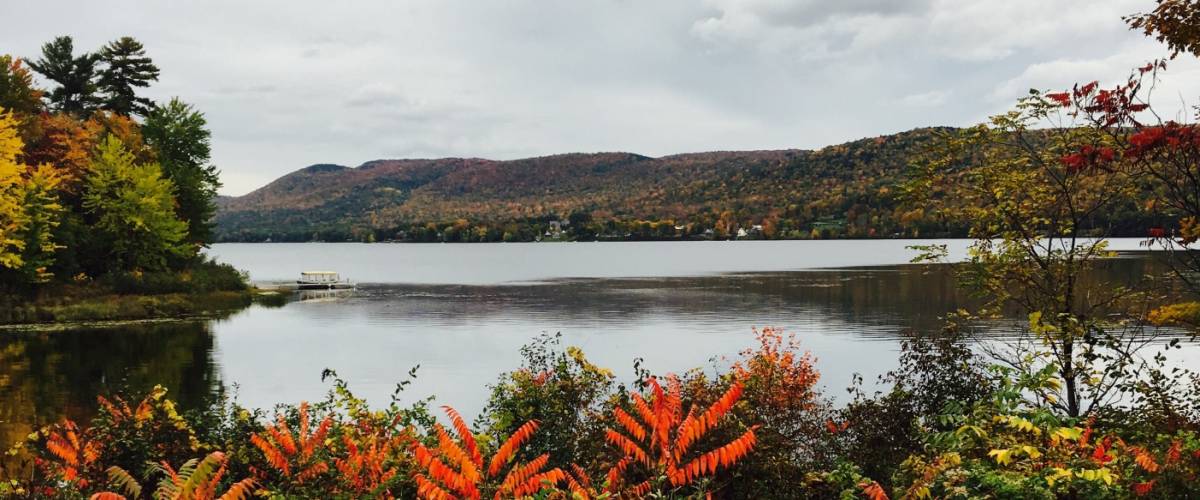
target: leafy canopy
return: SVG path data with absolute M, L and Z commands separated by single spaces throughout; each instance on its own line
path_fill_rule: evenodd
M 165 268 L 171 258 L 189 256 L 190 250 L 184 242 L 187 228 L 185 223 L 177 218 L 174 211 L 173 184 L 167 179 L 163 178 L 161 168 L 155 163 L 137 163 L 134 156 L 119 139 L 110 134 L 99 145 L 91 167 L 83 200 L 84 209 L 94 217 L 96 231 L 111 243 L 110 257 L 119 268 L 127 270 L 143 269 L 154 270 Z
M 156 151 L 165 176 L 176 185 L 177 215 L 188 224 L 187 241 L 202 244 L 211 242 L 213 229 L 212 219 L 216 211 L 214 200 L 221 185 L 217 168 L 210 163 L 210 135 L 204 115 L 193 107 L 174 97 L 166 105 L 155 108 L 146 118 L 142 131 L 145 140 Z

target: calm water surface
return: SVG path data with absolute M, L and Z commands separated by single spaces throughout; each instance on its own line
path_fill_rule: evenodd
M 472 415 L 484 405 L 488 383 L 520 364 L 518 348 L 541 333 L 562 333 L 566 344 L 581 346 L 591 359 L 629 380 L 635 357 L 656 373 L 711 366 L 753 344 L 752 326 L 776 326 L 797 333 L 818 360 L 825 387 L 836 396 L 857 371 L 869 380 L 894 366 L 899 341 L 912 330 L 937 331 L 940 316 L 969 302 L 956 290 L 948 267 L 909 265 L 911 240 L 871 241 L 494 244 L 221 244 L 209 253 L 246 271 L 258 282 L 291 281 L 304 269 L 331 269 L 361 284 L 353 293 L 296 295 L 284 308 L 253 307 L 220 320 L 37 332 L 0 332 L 0 438 L 9 443 L 36 425 L 90 411 L 96 394 L 120 387 L 140 391 L 162 382 L 185 408 L 203 404 L 221 390 L 234 390 L 240 402 L 255 408 L 322 398 L 329 386 L 319 380 L 323 368 L 335 368 L 356 392 L 382 404 L 411 367 L 419 364 L 418 379 L 405 393 L 411 401 L 429 394 Z M 1144 256 L 1112 260 L 1102 275 L 1128 282 L 1156 269 L 1152 260 Z M 948 241 L 953 256 L 962 257 L 967 241 Z M 1138 240 L 1116 240 L 1114 249 L 1137 250 Z M 993 326 L 999 336 L 1010 326 L 1006 323 Z

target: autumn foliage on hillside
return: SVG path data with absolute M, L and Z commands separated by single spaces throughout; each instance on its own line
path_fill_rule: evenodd
M 893 187 L 904 173 L 911 155 L 937 136 L 935 129 L 922 129 L 808 151 L 794 150 L 696 153 L 655 158 L 626 153 L 569 154 L 507 161 L 450 158 L 437 160 L 379 160 L 354 168 L 311 167 L 294 172 L 242 197 L 222 200 L 217 220 L 220 239 L 227 241 L 384 241 L 530 241 L 549 237 L 584 240 L 737 238 L 761 238 L 770 239 L 850 236 L 855 237 L 938 234 L 953 230 L 920 214 L 898 211 Z

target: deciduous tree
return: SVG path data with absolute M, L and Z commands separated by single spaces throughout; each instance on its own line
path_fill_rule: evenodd
M 1200 57 L 1200 0 L 1157 0 L 1157 7 L 1149 12 L 1134 14 L 1124 18 L 1132 29 L 1143 31 L 1145 35 L 1154 37 L 1161 42 L 1165 42 L 1172 53 L 1172 58 L 1183 52 L 1187 52 Z
M 974 241 L 962 276 L 967 286 L 989 299 L 989 314 L 1014 305 L 1038 319 L 1030 324 L 1039 341 L 1053 353 L 1064 385 L 1061 400 L 1054 403 L 1070 416 L 1082 415 L 1109 396 L 1113 380 L 1100 374 L 1100 349 L 1120 343 L 1107 332 L 1105 311 L 1127 292 L 1115 283 L 1098 283 L 1084 290 L 1079 277 L 1109 256 L 1105 230 L 1091 223 L 1137 195 L 1136 185 L 1123 170 L 1112 166 L 1117 154 L 1111 137 L 1061 109 L 1070 100 L 1090 101 L 1101 98 L 1105 93 L 1092 83 L 1067 94 L 1031 92 L 1013 111 L 993 117 L 988 123 L 950 133 L 944 143 L 930 157 L 917 162 L 915 179 L 906 189 L 915 206 L 935 209 L 967 226 Z M 1124 361 L 1108 359 L 1118 366 Z
M 217 168 L 210 163 L 210 135 L 204 115 L 176 97 L 169 102 L 151 111 L 146 119 L 142 129 L 146 142 L 155 149 L 165 176 L 176 185 L 177 213 L 188 225 L 187 241 L 199 244 L 211 243 L 213 227 L 211 220 L 216 210 L 214 200 L 220 185 Z
M 20 234 L 26 223 L 26 217 L 21 208 L 22 196 L 22 175 L 25 169 L 15 161 L 20 153 L 23 145 L 16 132 L 16 122 L 8 113 L 0 114 L 0 267 L 12 269 L 21 266 L 21 251 L 24 245 Z
M 6 55 L 0 55 L 0 106 L 5 108 L 14 113 L 28 116 L 40 112 L 42 108 L 42 92 L 34 86 L 31 72 L 26 68 L 21 59 Z
M 169 180 L 163 178 L 161 168 L 155 163 L 137 163 L 134 156 L 119 139 L 110 134 L 100 144 L 91 166 L 83 198 L 83 208 L 95 218 L 95 230 L 110 243 L 110 254 L 115 270 L 164 269 L 172 258 L 189 256 L 193 250 L 183 242 L 188 226 L 176 217 L 174 207 L 173 186 Z
M 54 255 L 57 248 L 52 237 L 53 230 L 58 224 L 58 215 L 62 210 L 56 192 L 60 179 L 54 169 L 44 164 L 34 169 L 19 163 L 17 159 L 23 149 L 23 143 L 18 134 L 16 119 L 0 107 L 0 268 L 6 268 L 17 273 L 24 284 L 44 281 L 53 276 L 47 270 L 54 262 Z

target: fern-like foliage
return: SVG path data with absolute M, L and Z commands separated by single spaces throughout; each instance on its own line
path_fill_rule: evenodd
M 116 466 L 112 466 L 107 469 L 107 474 L 109 478 L 109 484 L 118 490 L 122 491 L 131 498 L 140 498 L 142 493 L 142 488 L 139 482 L 129 473 L 120 467 Z M 108 495 L 113 493 L 105 492 Z
M 60 461 L 63 479 L 81 487 L 87 487 L 88 481 L 82 473 L 98 462 L 100 454 L 100 444 L 86 438 L 75 423 L 70 420 L 66 420 L 60 424 L 45 431 L 45 448 Z
M 485 489 L 495 489 L 495 498 L 519 498 L 531 495 L 565 480 L 568 475 L 559 468 L 545 470 L 550 455 L 544 454 L 524 463 L 513 463 L 513 457 L 538 429 L 537 421 L 526 422 L 497 448 L 490 460 L 485 461 L 469 428 L 458 413 L 450 407 L 443 407 L 450 419 L 454 434 L 435 422 L 433 429 L 438 444 L 431 448 L 418 441 L 412 441 L 411 450 L 420 469 L 413 474 L 420 498 L 431 500 L 459 498 L 481 499 Z M 500 476 L 506 466 L 509 472 Z
M 166 390 L 161 386 L 156 386 L 134 409 L 121 396 L 115 396 L 111 399 L 101 396 L 97 396 L 98 404 L 116 425 L 128 421 L 139 423 L 151 418 L 153 410 L 153 402 L 166 394 Z
M 694 406 L 685 415 L 682 411 L 681 387 L 678 378 L 671 376 L 665 390 L 654 377 L 647 382 L 651 393 L 649 400 L 636 393 L 630 399 L 635 416 L 619 407 L 613 411 L 617 427 L 606 429 L 606 440 L 625 455 L 609 472 L 606 490 L 611 493 L 623 492 L 628 495 L 638 496 L 646 494 L 653 486 L 649 480 L 630 485 L 624 483 L 631 465 L 638 464 L 648 469 L 653 477 L 664 476 L 671 487 L 682 487 L 693 483 L 700 478 L 712 476 L 721 468 L 729 468 L 746 456 L 757 443 L 753 427 L 728 443 L 705 452 L 697 452 L 692 446 L 707 435 L 736 404 L 743 390 L 742 383 L 736 382 L 712 405 L 698 413 Z
M 326 435 L 333 424 L 333 417 L 327 416 L 317 425 L 316 429 L 310 429 L 309 407 L 306 402 L 299 405 L 299 430 L 294 434 L 281 414 L 275 424 L 267 427 L 262 434 L 256 433 L 251 436 L 251 442 L 261 450 L 270 465 L 285 477 L 295 480 L 299 485 L 329 471 L 329 464 L 315 454 L 319 446 L 323 446 Z
M 335 466 L 340 475 L 341 483 L 346 486 L 355 497 L 393 498 L 386 488 L 398 475 L 398 464 L 393 458 L 405 449 L 405 444 L 412 440 L 411 435 L 406 432 L 397 434 L 390 430 L 372 429 L 365 433 L 362 426 L 351 433 L 342 434 L 342 441 L 346 449 L 345 456 L 335 459 Z
M 218 489 L 226 472 L 227 458 L 223 452 L 215 451 L 206 456 L 203 460 L 191 459 L 176 469 L 166 462 L 154 465 L 154 470 L 164 476 L 159 482 L 153 494 L 154 500 L 244 500 L 250 497 L 257 487 L 256 481 L 249 478 L 233 483 L 224 493 L 218 494 Z M 142 487 L 127 471 L 115 466 L 108 469 L 110 484 L 129 496 L 110 491 L 97 493 L 91 496 L 91 500 L 124 500 L 128 498 L 141 498 Z

